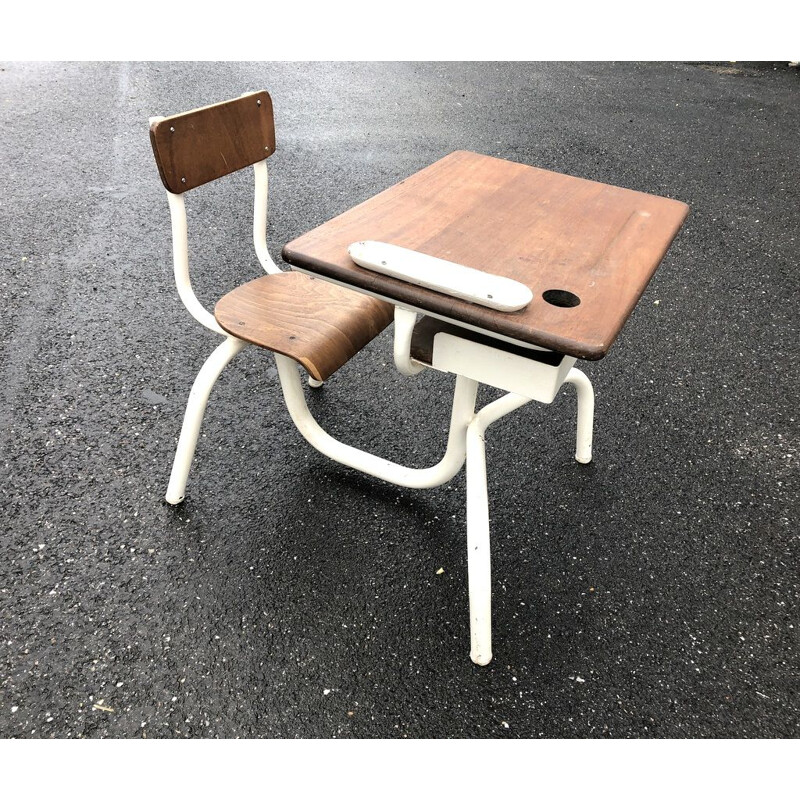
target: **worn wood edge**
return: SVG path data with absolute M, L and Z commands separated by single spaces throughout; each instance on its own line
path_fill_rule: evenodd
M 427 311 L 452 319 L 456 325 L 461 321 L 487 331 L 487 336 L 495 332 L 524 343 L 535 345 L 586 360 L 599 360 L 605 356 L 608 348 L 604 342 L 582 344 L 571 339 L 552 334 L 542 336 L 525 325 L 513 325 L 514 317 L 522 312 L 509 312 L 504 315 L 504 327 L 502 331 L 486 326 L 485 320 L 477 316 L 471 308 L 472 304 L 442 295 L 435 297 L 426 297 L 424 308 L 419 304 L 419 296 L 402 281 L 391 279 L 397 288 L 391 295 L 387 294 L 385 285 L 375 286 L 349 280 L 353 273 L 332 268 L 328 264 L 309 257 L 296 258 L 287 244 L 282 251 L 283 260 L 322 278 L 329 278 L 357 291 L 364 289 L 378 298 L 390 303 L 407 305 L 420 310 L 423 314 Z M 459 313 L 453 313 L 456 307 Z
M 656 267 L 650 273 L 639 288 L 637 296 L 625 308 L 625 315 L 621 323 L 612 334 L 607 344 L 605 344 L 603 355 L 595 359 L 586 358 L 586 360 L 598 360 L 608 353 L 632 315 L 636 307 L 643 296 L 671 246 L 681 231 L 682 227 L 690 212 L 690 206 L 682 201 L 674 200 L 670 198 L 663 199 L 670 199 L 678 207 L 682 207 L 682 212 L 679 223 L 674 233 L 665 244 L 659 255 Z

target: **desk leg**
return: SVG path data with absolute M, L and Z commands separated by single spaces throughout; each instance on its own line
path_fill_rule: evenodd
M 466 442 L 467 478 L 467 528 L 468 574 L 471 646 L 470 655 L 473 662 L 482 666 L 488 664 L 492 659 L 491 638 L 491 570 L 488 499 L 484 435 L 487 427 L 500 418 L 531 401 L 527 398 L 513 394 L 508 394 L 489 404 L 476 414 L 467 430 Z
M 589 463 L 592 459 L 593 422 L 594 418 L 594 394 L 592 385 L 588 377 L 578 369 L 573 367 L 566 377 L 565 382 L 575 385 L 577 393 L 577 417 L 576 460 L 581 463 Z
M 470 656 L 473 662 L 479 665 L 487 665 L 492 658 L 491 639 L 491 570 L 488 498 L 484 441 L 482 432 L 473 431 L 472 425 L 467 433 L 467 538 L 468 560 L 468 583 L 471 647 Z

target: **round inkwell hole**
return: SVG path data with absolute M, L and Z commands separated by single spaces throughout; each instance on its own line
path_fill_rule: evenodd
M 555 306 L 565 308 L 570 308 L 578 306 L 581 301 L 577 295 L 569 291 L 560 289 L 551 289 L 543 292 L 542 297 L 548 303 Z

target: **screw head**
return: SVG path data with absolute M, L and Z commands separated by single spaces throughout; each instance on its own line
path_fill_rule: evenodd
M 184 177 L 182 177 L 181 180 L 182 183 L 186 183 L 186 178 Z
M 260 106 L 261 106 L 262 102 L 259 98 L 257 101 L 257 105 Z
M 174 127 L 170 127 L 170 132 L 174 132 L 175 130 L 175 128 Z

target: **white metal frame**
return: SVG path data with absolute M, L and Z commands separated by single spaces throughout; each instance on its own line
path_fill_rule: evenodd
M 397 369 L 406 376 L 415 376 L 428 367 L 456 375 L 449 435 L 445 452 L 438 464 L 427 468 L 408 468 L 337 441 L 320 427 L 308 409 L 298 365 L 286 356 L 274 353 L 283 395 L 291 418 L 303 437 L 314 447 L 333 460 L 396 485 L 418 489 L 438 486 L 450 480 L 467 463 L 467 533 L 471 643 L 470 656 L 474 663 L 485 666 L 491 659 L 491 578 L 488 498 L 484 436 L 489 425 L 532 400 L 550 404 L 565 383 L 576 386 L 578 410 L 577 419 L 576 459 L 583 464 L 591 461 L 594 407 L 593 390 L 589 379 L 574 366 L 575 358 L 565 357 L 555 367 L 535 360 L 535 348 L 530 348 L 534 359 L 444 333 L 436 334 L 431 367 L 411 358 L 411 338 L 418 310 L 395 306 L 394 358 Z M 226 333 L 195 296 L 191 285 L 188 254 L 188 229 L 183 195 L 167 192 L 172 224 L 174 272 L 179 295 L 191 315 L 204 326 L 225 337 L 199 370 L 190 392 L 166 495 L 169 504 L 179 504 L 184 498 L 186 485 L 209 395 L 222 370 L 248 343 Z M 254 164 L 255 191 L 253 237 L 255 251 L 265 271 L 270 274 L 281 272 L 268 253 L 266 233 L 268 188 L 267 160 Z M 479 382 L 494 386 L 509 393 L 476 412 L 475 403 Z M 309 377 L 312 388 L 323 384 Z

